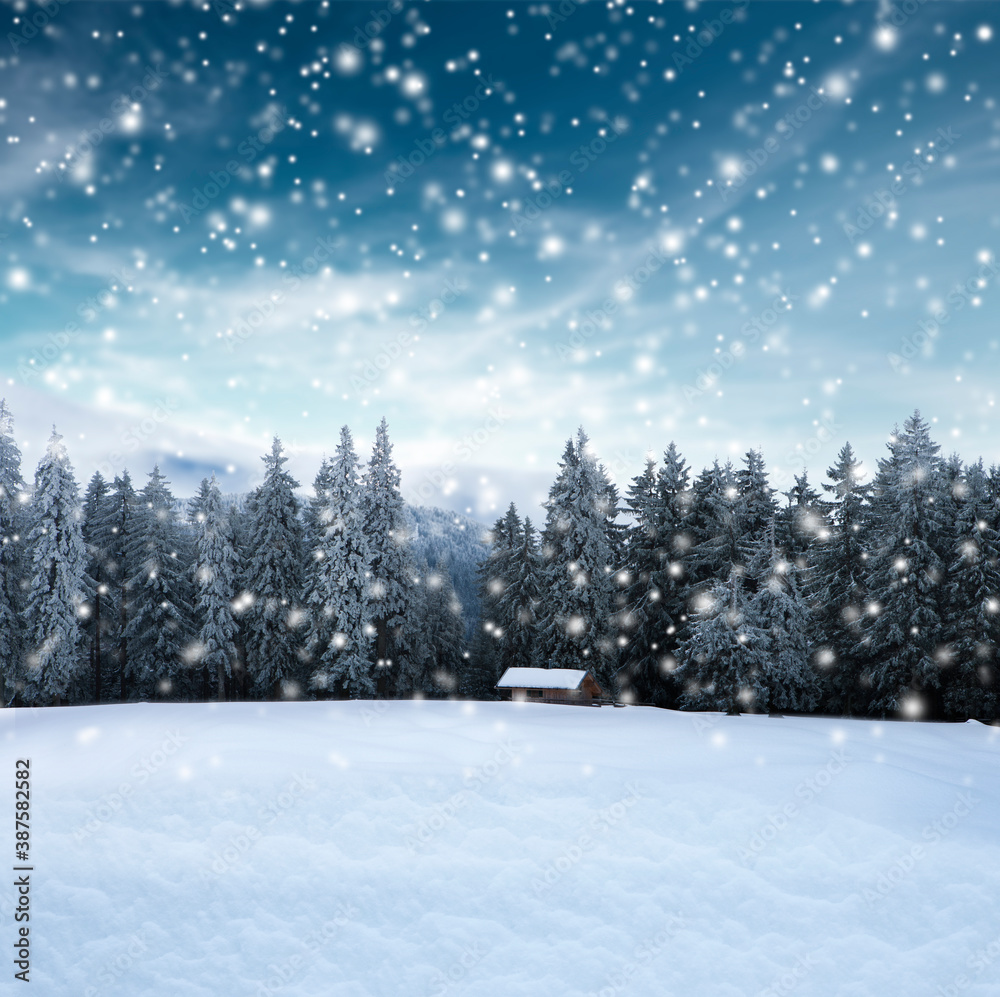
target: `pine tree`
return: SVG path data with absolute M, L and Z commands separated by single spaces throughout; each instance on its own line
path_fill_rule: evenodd
M 229 517 L 213 474 L 198 511 L 199 527 L 195 576 L 196 592 L 196 618 L 200 628 L 198 634 L 199 658 L 205 671 L 216 673 L 216 697 L 220 701 L 224 700 L 227 680 L 231 679 L 237 655 L 238 626 L 234 617 L 232 605 L 235 598 L 240 565 L 238 550 Z
M 384 417 L 378 428 L 364 483 L 363 530 L 369 545 L 371 575 L 369 589 L 371 624 L 374 629 L 373 654 L 376 667 L 376 685 L 379 696 L 408 689 L 411 684 L 409 673 L 416 663 L 410 659 L 410 635 L 405 630 L 415 570 L 408 552 L 408 538 L 404 505 L 399 489 L 400 474 L 391 457 L 392 449 Z
M 137 568 L 138 543 L 137 532 L 140 528 L 137 518 L 139 499 L 133 487 L 128 471 L 124 469 L 121 476 L 116 476 L 106 503 L 98 507 L 94 531 L 102 537 L 101 544 L 108 551 L 104 565 L 107 576 L 108 598 L 109 645 L 113 651 L 118 672 L 120 701 L 125 702 L 131 694 L 128 646 L 128 625 L 132 615 L 131 583 Z
M 678 675 L 685 687 L 683 702 L 687 708 L 699 710 L 724 710 L 731 714 L 766 711 L 769 704 L 768 661 L 766 650 L 767 636 L 757 624 L 744 591 L 742 575 L 734 568 L 725 582 L 718 582 L 695 598 L 689 634 L 680 646 Z
M 364 529 L 364 496 L 359 463 L 349 429 L 344 425 L 333 463 L 325 461 L 315 482 L 316 496 L 310 510 L 312 553 L 309 564 L 309 582 L 306 603 L 311 622 L 311 639 L 316 668 L 311 683 L 314 688 L 358 698 L 374 697 L 376 690 L 375 675 L 369 648 L 371 634 L 369 592 L 371 570 L 369 544 Z
M 587 437 L 581 428 L 575 444 L 568 440 L 558 476 L 550 490 L 546 506 L 546 523 L 541 544 L 545 562 L 542 625 L 544 658 L 549 667 L 593 669 L 600 685 L 607 690 L 614 690 L 617 647 L 614 619 L 614 552 L 609 536 L 617 509 L 610 504 L 610 484 L 605 473 L 589 451 Z
M 820 535 L 829 532 L 829 525 L 826 520 L 826 508 L 818 492 L 809 484 L 807 473 L 804 469 L 803 474 L 794 476 L 794 486 L 784 493 L 788 504 L 778 512 L 775 527 L 777 544 L 784 552 L 785 556 L 803 571 L 808 570 L 810 547 Z
M 664 456 L 664 466 L 658 470 L 651 459 L 644 472 L 634 479 L 626 500 L 635 520 L 630 532 L 625 568 L 619 575 L 620 583 L 625 585 L 625 608 L 621 624 L 628 641 L 622 652 L 622 681 L 639 701 L 675 707 L 679 691 L 674 675 L 679 637 L 685 620 L 686 556 L 690 545 L 689 520 L 693 497 L 689 487 L 689 470 L 672 442 Z
M 815 658 L 821 674 L 827 708 L 850 715 L 867 713 L 871 682 L 866 673 L 867 652 L 857 650 L 863 637 L 862 621 L 870 600 L 867 589 L 869 531 L 872 521 L 867 505 L 872 485 L 863 482 L 864 472 L 849 443 L 839 451 L 836 464 L 825 471 L 829 482 L 822 487 L 831 494 L 827 527 L 819 532 L 810 551 L 812 566 L 808 581 L 809 597 L 816 629 L 821 636 Z
M 522 525 L 512 502 L 507 514 L 496 521 L 487 536 L 490 545 L 488 555 L 477 568 L 480 619 L 472 638 L 469 658 L 466 663 L 460 685 L 460 692 L 469 699 L 494 700 L 498 696 L 494 686 L 503 673 L 501 649 L 505 633 L 501 620 L 500 601 L 512 580 L 513 549 L 522 542 Z
M 108 512 L 110 487 L 99 472 L 95 472 L 88 486 L 83 503 L 83 537 L 88 556 L 87 574 L 91 581 L 88 617 L 86 621 L 86 632 L 89 639 L 89 659 L 94 678 L 94 702 L 99 704 L 102 699 L 104 660 L 109 638 L 113 632 L 114 620 L 110 586 L 114 536 L 106 530 L 106 519 Z
M 508 519 L 508 535 L 517 545 L 510 550 L 505 567 L 506 583 L 498 601 L 496 612 L 502 631 L 499 645 L 501 652 L 501 667 L 537 667 L 539 663 L 539 614 L 543 599 L 542 582 L 543 566 L 537 543 L 537 534 L 529 517 L 521 523 L 512 504 L 516 526 Z
M 690 587 L 692 595 L 708 590 L 718 581 L 726 581 L 734 571 L 741 576 L 745 571 L 745 561 L 748 554 L 748 540 L 744 532 L 744 522 L 740 515 L 740 492 L 735 473 L 730 462 L 721 468 L 716 460 L 711 468 L 704 470 L 693 485 L 694 499 L 690 526 L 693 545 L 688 558 L 691 572 Z
M 23 654 L 24 622 L 21 613 L 29 571 L 25 548 L 25 505 L 28 495 L 21 471 L 21 454 L 14 439 L 12 418 L 5 401 L 0 399 L 0 693 L 3 704 L 9 704 L 15 695 L 19 664 Z
M 755 581 L 757 590 L 751 599 L 749 618 L 763 633 L 762 651 L 767 663 L 766 674 L 769 707 L 773 710 L 813 711 L 819 702 L 820 684 L 810 661 L 811 622 L 806 601 L 801 591 L 798 565 L 786 558 L 776 545 L 773 523 L 758 543 L 758 550 L 750 566 L 750 572 Z
M 943 471 L 938 445 L 931 440 L 928 426 L 917 412 L 905 422 L 903 433 L 895 432 L 887 445 L 891 456 L 879 462 L 879 471 L 874 484 L 874 506 L 878 521 L 877 547 L 870 557 L 867 586 L 876 605 L 865 629 L 865 636 L 856 652 L 867 657 L 873 684 L 873 708 L 883 714 L 902 710 L 905 715 L 916 716 L 927 712 L 940 716 L 939 696 L 941 664 L 947 660 L 940 611 L 944 594 L 945 568 L 939 548 L 944 530 L 940 511 Z
M 59 704 L 66 699 L 75 698 L 83 681 L 80 641 L 79 616 L 84 604 L 87 584 L 86 568 L 87 556 L 82 534 L 78 489 L 62 438 L 54 429 L 37 470 L 31 506 L 31 530 L 28 538 L 31 560 L 31 578 L 26 608 L 28 625 L 27 644 L 21 701 L 36 705 Z
M 283 467 L 286 462 L 279 439 L 275 436 L 270 454 L 264 456 L 265 480 L 255 491 L 249 504 L 246 540 L 247 577 L 254 601 L 247 613 L 246 628 L 247 668 L 257 696 L 296 696 L 299 691 L 294 679 L 298 673 L 300 637 L 297 631 L 306 616 L 298 603 L 302 587 L 302 565 L 303 527 L 299 517 L 299 504 L 293 490 L 299 485 Z
M 190 567 L 180 552 L 181 538 L 176 516 L 174 499 L 158 466 L 155 466 L 138 498 L 132 532 L 125 556 L 135 570 L 127 586 L 133 610 L 127 621 L 124 635 L 128 645 L 128 678 L 133 696 L 144 700 L 156 696 L 186 698 L 190 693 L 189 666 L 195 662 L 188 652 L 192 613 L 185 576 Z
M 466 658 L 465 625 L 462 614 L 462 606 L 455 593 L 447 567 L 440 561 L 432 571 L 423 571 L 424 602 L 420 630 L 420 639 L 428 654 L 426 663 L 427 681 L 424 690 L 433 695 L 451 695 L 457 691 Z
M 961 479 L 953 483 L 955 506 L 948 521 L 953 524 L 954 547 L 947 588 L 945 633 L 949 652 L 948 666 L 942 670 L 944 715 L 951 719 L 978 718 L 988 720 L 998 717 L 997 685 L 1000 636 L 1000 534 L 997 529 L 997 512 L 981 460 L 966 469 Z

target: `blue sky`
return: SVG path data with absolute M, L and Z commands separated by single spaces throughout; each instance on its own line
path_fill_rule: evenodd
M 805 464 L 817 480 L 847 439 L 872 468 L 893 425 L 919 406 L 946 450 L 1000 461 L 994 400 L 1000 358 L 994 257 L 1000 235 L 996 5 L 972 3 L 474 3 L 216 4 L 57 3 L 42 19 L 33 3 L 4 6 L 7 42 L 0 44 L 1 306 L 5 389 L 30 471 L 54 421 L 66 437 L 80 480 L 127 465 L 139 481 L 157 460 L 182 495 L 214 469 L 233 492 L 256 482 L 272 434 L 283 437 L 304 486 L 347 422 L 364 450 L 385 414 L 409 495 L 489 519 L 512 498 L 529 510 L 544 493 L 566 440 L 581 423 L 620 483 L 674 439 L 695 467 L 761 446 L 779 488 Z

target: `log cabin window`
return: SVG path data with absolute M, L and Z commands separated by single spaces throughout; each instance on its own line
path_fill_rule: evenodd
M 542 694 L 542 690 L 532 689 L 528 689 L 527 692 L 527 696 L 531 698 L 541 698 Z

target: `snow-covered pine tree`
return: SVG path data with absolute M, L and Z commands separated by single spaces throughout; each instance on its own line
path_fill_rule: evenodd
M 613 578 L 614 556 L 610 535 L 617 510 L 610 502 L 611 488 L 606 475 L 590 451 L 587 437 L 581 427 L 575 443 L 569 439 L 557 477 L 546 500 L 546 524 L 542 539 L 542 552 L 545 562 L 542 611 L 543 659 L 550 668 L 592 668 L 600 685 L 608 692 L 615 692 L 617 653 Z
M 694 503 L 691 510 L 690 529 L 692 545 L 688 559 L 690 570 L 689 593 L 693 595 L 711 588 L 716 581 L 726 581 L 735 569 L 738 574 L 744 571 L 747 552 L 740 511 L 740 494 L 734 469 L 729 461 L 721 468 L 716 460 L 711 467 L 702 471 L 693 484 Z
M 227 681 L 231 678 L 237 657 L 238 626 L 233 615 L 232 605 L 237 593 L 237 580 L 240 568 L 239 555 L 228 512 L 224 507 L 214 473 L 198 509 L 199 529 L 195 578 L 199 656 L 203 668 L 216 677 L 216 699 L 224 700 Z
M 15 685 L 23 651 L 24 623 L 21 613 L 29 574 L 26 552 L 26 501 L 29 497 L 21 472 L 21 454 L 14 438 L 12 418 L 5 400 L 0 400 L 0 694 L 5 705 L 13 700 L 16 690 Z
M 422 576 L 424 592 L 420 631 L 420 639 L 427 651 L 426 671 L 429 681 L 424 691 L 432 695 L 452 695 L 457 692 L 466 657 L 465 625 L 462 614 L 462 606 L 455 593 L 448 568 L 440 561 L 432 571 L 423 571 Z
M 105 567 L 108 579 L 109 625 L 109 646 L 113 653 L 118 674 L 119 700 L 124 703 L 131 695 L 128 647 L 128 624 L 134 611 L 131 595 L 131 581 L 138 567 L 134 560 L 137 548 L 136 534 L 140 526 L 137 516 L 139 500 L 127 469 L 114 479 L 111 492 L 103 506 L 99 507 L 95 530 L 103 536 L 108 555 Z
M 1000 641 L 1000 536 L 997 529 L 997 510 L 992 499 L 987 475 L 981 460 L 966 468 L 961 480 L 953 486 L 954 508 L 951 518 L 955 548 L 948 578 L 944 635 L 951 652 L 951 665 L 942 670 L 944 715 L 950 719 L 994 719 L 998 717 L 997 678 L 998 674 L 998 645 Z
M 334 461 L 325 462 L 315 480 L 316 497 L 311 507 L 309 532 L 312 538 L 307 601 L 311 630 L 310 641 L 315 669 L 311 682 L 312 688 L 353 698 L 372 698 L 376 691 L 375 671 L 370 651 L 371 636 L 369 591 L 371 570 L 369 544 L 365 533 L 363 488 L 360 465 L 349 428 L 343 426 Z
M 25 613 L 28 628 L 22 687 L 19 697 L 23 703 L 38 705 L 59 704 L 68 699 L 76 698 L 84 681 L 84 665 L 80 649 L 79 617 L 84 604 L 88 582 L 86 573 L 87 555 L 82 533 L 78 488 L 62 437 L 53 429 L 45 454 L 37 468 L 30 512 L 31 527 L 28 539 L 31 562 L 31 576 Z
M 542 583 L 543 564 L 538 549 L 537 535 L 530 518 L 526 517 L 522 525 L 518 518 L 516 529 L 507 534 L 515 539 L 516 545 L 509 552 L 505 569 L 507 580 L 499 599 L 496 612 L 502 631 L 500 642 L 502 668 L 517 667 L 537 667 L 539 662 L 539 644 L 538 615 L 543 600 Z M 510 525 L 508 513 L 508 530 Z
M 767 663 L 765 675 L 768 688 L 768 705 L 771 710 L 787 710 L 799 712 L 812 712 L 820 700 L 820 683 L 810 660 L 811 620 L 799 580 L 799 568 L 776 545 L 773 521 L 758 542 L 758 549 L 749 566 L 750 575 L 755 580 L 756 592 L 751 598 L 749 618 L 763 633 L 762 652 Z
M 865 625 L 865 636 L 855 653 L 866 656 L 873 684 L 873 709 L 883 714 L 901 711 L 907 716 L 940 715 L 938 700 L 941 664 L 948 659 L 940 612 L 945 591 L 945 567 L 939 547 L 944 533 L 941 512 L 943 469 L 938 445 L 931 440 L 928 426 L 917 412 L 905 421 L 903 432 L 895 431 L 887 445 L 891 456 L 881 461 L 874 485 L 873 505 L 877 520 L 876 548 L 868 560 L 867 588 L 876 607 Z
M 264 456 L 265 478 L 249 499 L 246 537 L 246 575 L 254 600 L 245 618 L 247 669 L 257 695 L 263 697 L 298 696 L 299 649 L 302 642 L 297 631 L 305 619 L 305 612 L 298 604 L 302 589 L 303 526 L 299 516 L 299 503 L 294 493 L 298 484 L 284 468 L 287 458 L 283 456 L 280 440 L 275 436 L 270 454 Z
M 737 527 L 740 535 L 739 545 L 744 565 L 755 554 L 760 542 L 769 529 L 777 510 L 777 504 L 774 497 L 774 490 L 769 484 L 766 471 L 766 464 L 761 451 L 751 449 L 744 454 L 743 462 L 745 466 L 735 473 L 738 495 L 736 506 Z
M 512 579 L 511 566 L 514 548 L 523 541 L 522 525 L 513 502 L 506 515 L 497 520 L 488 534 L 489 552 L 477 568 L 480 619 L 472 638 L 469 658 L 466 663 L 460 683 L 460 692 L 469 699 L 492 700 L 497 698 L 495 686 L 503 672 L 501 648 L 505 633 L 501 621 L 500 601 Z
M 794 485 L 784 494 L 788 504 L 778 512 L 775 524 L 777 546 L 782 549 L 787 559 L 794 561 L 801 572 L 809 568 L 809 553 L 811 545 L 821 534 L 828 533 L 828 527 L 825 504 L 818 493 L 809 483 L 807 470 L 803 470 L 802 474 L 794 476 Z
M 867 653 L 858 653 L 856 649 L 863 637 L 862 622 L 870 601 L 866 586 L 869 533 L 874 524 L 868 508 L 871 484 L 863 481 L 865 474 L 848 442 L 840 450 L 835 464 L 826 471 L 828 482 L 822 487 L 833 496 L 828 503 L 828 525 L 816 536 L 809 554 L 812 567 L 807 581 L 808 595 L 818 639 L 815 662 L 820 671 L 825 708 L 850 715 L 867 713 L 871 682 L 865 671 Z
M 363 523 L 369 549 L 371 574 L 369 588 L 371 624 L 374 629 L 372 653 L 376 667 L 376 686 L 379 697 L 410 688 L 410 642 L 415 635 L 407 628 L 413 624 L 407 618 L 415 570 L 408 551 L 408 538 L 404 505 L 399 489 L 400 473 L 393 461 L 386 420 L 383 418 L 376 432 L 376 437 L 364 482 Z
M 115 620 L 111 586 L 114 536 L 107 529 L 110 487 L 99 472 L 95 472 L 88 485 L 83 504 L 83 537 L 88 556 L 87 573 L 92 583 L 89 589 L 89 610 L 84 625 L 86 638 L 89 644 L 89 662 L 94 681 L 93 690 L 93 702 L 100 704 L 102 698 L 103 678 L 110 637 L 113 633 Z
M 691 542 L 688 532 L 692 494 L 689 487 L 689 470 L 672 442 L 665 453 L 663 466 L 658 470 L 650 459 L 643 474 L 634 479 L 626 501 L 635 519 L 630 531 L 625 569 L 618 577 L 626 586 L 626 606 L 621 628 L 629 640 L 622 650 L 622 682 L 639 702 L 675 707 L 679 690 L 674 676 L 678 643 L 685 619 L 686 555 Z
M 211 486 L 209 478 L 205 477 L 201 480 L 197 493 L 187 502 L 187 520 L 196 530 L 196 536 L 200 534 L 200 528 L 204 521 L 206 513 L 208 497 Z
M 680 644 L 678 676 L 684 684 L 683 706 L 697 710 L 723 710 L 731 714 L 766 711 L 769 705 L 768 660 L 765 649 L 767 638 L 757 623 L 743 588 L 742 575 L 734 568 L 725 582 L 718 582 L 695 597 L 688 635 Z
M 157 697 L 188 698 L 191 692 L 190 665 L 194 663 L 185 653 L 192 634 L 192 609 L 189 599 L 190 588 L 184 576 L 191 569 L 180 550 L 182 540 L 176 515 L 174 498 L 158 466 L 154 466 L 147 483 L 139 494 L 126 558 L 135 571 L 127 584 L 133 609 L 127 621 L 125 635 L 128 646 L 128 676 L 132 697 L 143 700 Z

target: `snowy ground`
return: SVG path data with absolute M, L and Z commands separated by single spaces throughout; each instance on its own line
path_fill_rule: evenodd
M 47 995 L 151 997 L 513 995 L 839 995 L 996 995 L 1000 990 L 1000 730 L 983 726 L 698 716 L 636 708 L 396 702 L 117 706 L 0 713 L 5 783 L 12 795 L 13 757 L 31 755 L 33 776 L 32 992 Z M 3 893 L 2 945 L 9 950 L 14 938 L 9 886 Z

